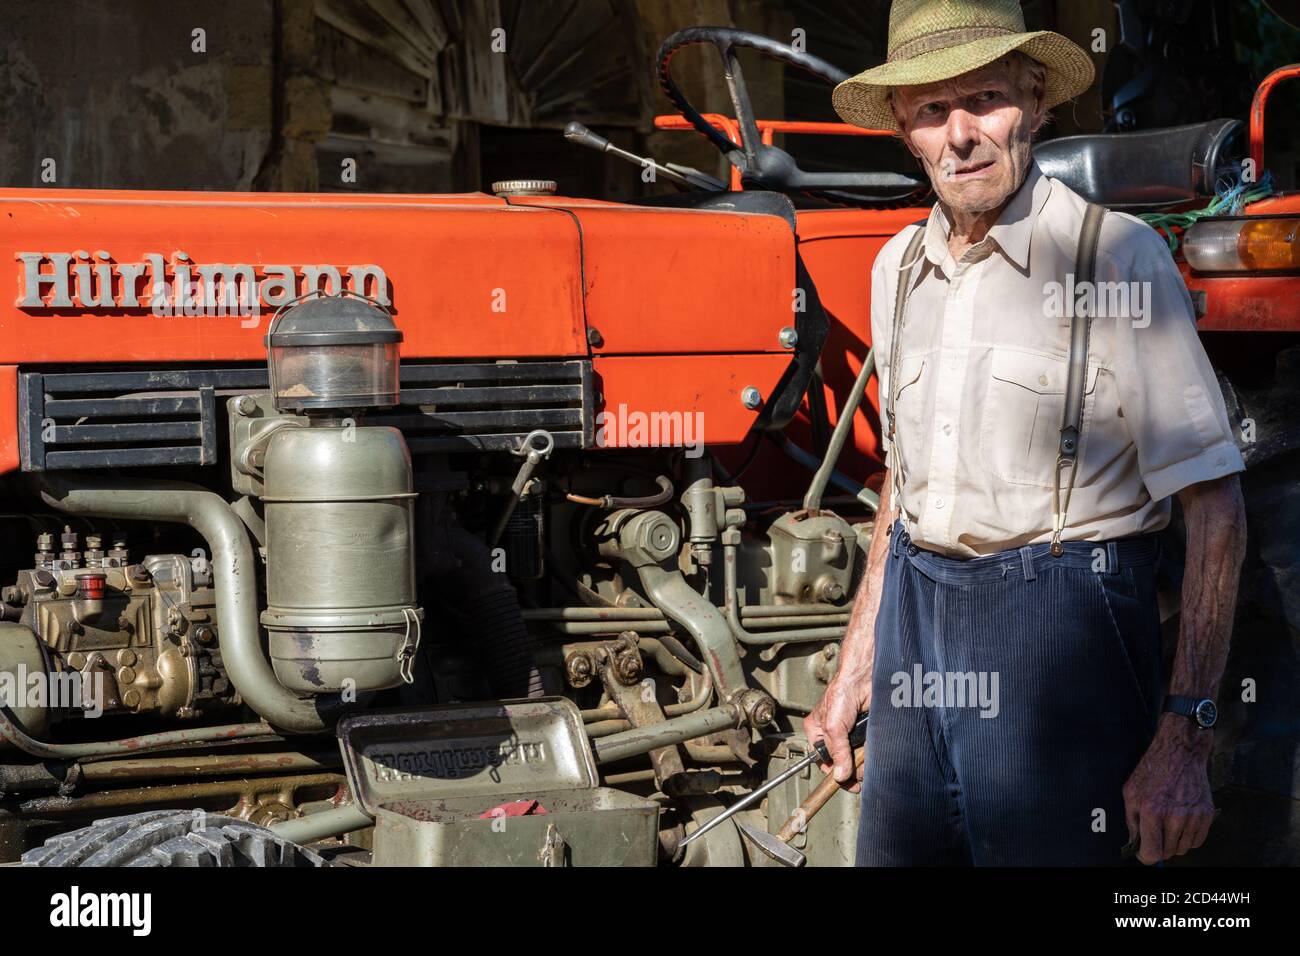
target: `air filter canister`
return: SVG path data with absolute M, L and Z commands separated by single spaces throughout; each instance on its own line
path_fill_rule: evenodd
M 315 421 L 310 426 L 282 428 L 273 435 L 267 448 L 264 487 L 267 559 L 267 608 L 260 619 L 268 631 L 270 654 L 276 677 L 291 690 L 313 693 L 379 690 L 409 682 L 423 614 L 415 604 L 413 513 L 415 497 L 409 451 L 397 428 Z

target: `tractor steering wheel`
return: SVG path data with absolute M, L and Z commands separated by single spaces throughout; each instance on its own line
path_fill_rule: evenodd
M 740 170 L 744 185 L 776 192 L 806 192 L 838 202 L 875 207 L 900 205 L 907 199 L 918 198 L 929 188 L 927 182 L 903 174 L 864 172 L 805 173 L 786 150 L 763 144 L 736 52 L 738 48 L 751 48 L 765 56 L 795 66 L 835 86 L 849 75 L 821 59 L 756 33 L 721 27 L 690 27 L 673 34 L 662 43 L 657 56 L 657 72 L 665 94 L 687 120 L 722 152 L 731 164 Z M 671 77 L 670 62 L 674 55 L 685 47 L 712 43 L 722 56 L 726 81 L 743 141 L 739 147 L 713 126 L 688 101 Z M 848 189 L 866 190 L 872 196 L 840 191 Z

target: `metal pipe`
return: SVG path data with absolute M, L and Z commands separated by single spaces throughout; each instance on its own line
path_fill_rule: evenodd
M 271 824 L 270 829 L 282 838 L 295 843 L 305 844 L 373 826 L 374 820 L 359 805 L 349 803 L 333 809 L 309 814 L 296 818 Z
M 265 723 L 253 723 L 184 729 L 128 738 L 122 740 L 59 744 L 44 742 L 31 737 L 21 730 L 13 719 L 8 707 L 0 706 L 0 738 L 32 756 L 53 760 L 74 760 L 82 758 L 121 754 L 132 755 L 170 748 L 191 743 L 253 738 L 274 735 L 274 730 Z
M 579 606 L 526 609 L 522 612 L 526 621 L 607 621 L 612 622 L 635 621 L 662 621 L 666 619 L 662 611 L 656 608 L 636 608 L 632 607 L 606 608 Z
M 668 720 L 662 723 L 630 730 L 593 741 L 596 763 L 603 764 L 647 753 L 651 750 L 725 730 L 736 729 L 744 723 L 744 715 L 735 705 L 723 705 Z
M 542 621 L 557 633 L 574 636 L 584 636 L 604 634 L 615 634 L 621 631 L 633 631 L 639 634 L 667 634 L 672 632 L 673 627 L 667 620 L 649 621 L 642 620 L 618 621 L 557 621 Z
M 171 481 L 144 481 L 108 478 L 95 475 L 59 476 L 42 473 L 32 476 L 32 481 L 46 505 L 71 514 L 114 519 L 163 521 L 190 525 L 205 539 L 211 551 L 211 565 L 215 582 L 217 622 L 223 662 L 231 682 L 247 704 L 275 728 L 291 733 L 318 733 L 332 728 L 347 706 L 338 694 L 299 698 L 279 683 L 262 649 L 259 625 L 259 606 L 254 555 L 245 527 L 222 497 L 197 485 Z
M 874 349 L 868 349 L 861 369 L 845 401 L 844 408 L 840 413 L 825 456 L 813 479 L 805 496 L 803 506 L 805 510 L 814 511 L 819 509 L 824 492 L 851 430 L 868 381 L 875 368 Z
M 738 612 L 737 551 L 740 532 L 732 527 L 723 533 L 725 617 L 736 640 L 749 646 L 765 646 L 779 643 L 830 640 L 842 639 L 847 626 L 783 630 L 754 633 L 747 631 L 743 625 Z M 775 623 L 786 623 L 778 619 Z
M 71 778 L 90 783 L 151 780 L 212 776 L 292 772 L 336 768 L 342 761 L 338 753 L 311 755 L 293 752 L 231 755 L 178 756 L 132 759 L 113 759 L 100 762 L 0 765 L 0 792 L 57 789 Z
M 849 618 L 849 612 L 832 615 L 818 615 L 796 616 L 777 618 L 756 618 L 745 622 L 749 628 L 796 627 L 808 627 L 826 625 L 847 625 Z
M 750 618 L 774 618 L 795 617 L 807 615 L 828 616 L 828 617 L 849 613 L 848 608 L 831 605 L 796 605 L 759 605 L 741 606 L 740 613 L 742 620 Z
M 581 606 L 529 609 L 523 611 L 525 620 L 535 621 L 604 622 L 617 623 L 627 621 L 666 621 L 664 613 L 657 608 L 597 608 Z M 740 609 L 742 618 L 754 617 L 759 618 L 826 614 L 831 615 L 848 613 L 846 608 L 828 605 L 748 605 Z
M 145 786 L 103 790 L 81 796 L 44 795 L 21 802 L 17 808 L 20 813 L 37 815 L 54 814 L 71 815 L 127 808 L 149 808 L 168 805 L 185 807 L 202 806 L 205 802 L 220 800 L 222 806 L 229 807 L 231 800 L 237 801 L 251 797 L 263 781 L 244 779 L 235 780 Z M 340 789 L 346 782 L 342 775 L 333 773 L 317 774 L 275 778 L 264 782 L 274 785 L 275 792 L 287 792 L 308 787 L 315 788 L 330 786 Z
M 584 730 L 590 739 L 606 737 L 632 729 L 632 724 L 627 720 L 620 717 L 615 717 L 609 719 L 597 720 L 584 725 Z

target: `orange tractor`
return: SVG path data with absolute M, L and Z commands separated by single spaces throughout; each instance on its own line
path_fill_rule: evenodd
M 879 410 L 869 338 L 870 264 L 886 240 L 925 215 L 926 183 L 896 172 L 804 172 L 775 135 L 872 135 L 848 126 L 755 120 L 735 51 L 749 47 L 834 84 L 845 74 L 820 59 L 751 33 L 698 27 L 669 37 L 659 52 L 659 77 L 680 113 L 658 124 L 703 134 L 730 160 L 732 180 L 630 156 L 684 191 L 631 205 L 557 196 L 545 181 L 498 182 L 492 195 L 333 195 L 0 190 L 0 234 L 12 255 L 0 285 L 0 859 L 39 865 L 515 864 L 520 865 L 840 865 L 852 862 L 857 800 L 799 763 L 810 753 L 800 725 L 831 677 L 866 550 L 880 476 Z M 1267 602 L 1283 635 L 1300 629 L 1296 509 L 1276 511 L 1295 483 L 1300 196 L 1271 195 L 1229 215 L 1171 216 L 1212 203 L 1227 171 L 1241 175 L 1237 120 L 1174 129 L 1058 139 L 1038 148 L 1043 168 L 1099 203 L 1165 215 L 1243 439 L 1258 547 L 1245 600 Z M 672 54 L 690 44 L 716 45 L 725 62 L 736 118 L 699 114 L 671 80 Z M 1294 712 L 1258 719 L 1242 710 L 1224 750 L 1271 759 L 1295 738 Z M 1290 68 L 1261 88 L 1249 132 L 1254 169 L 1262 169 L 1264 99 Z M 687 838 L 747 794 L 781 777 L 779 784 L 697 840 Z M 565 134 L 577 144 L 621 152 L 575 124 Z M 778 836 L 789 855 L 762 853 L 763 834 Z

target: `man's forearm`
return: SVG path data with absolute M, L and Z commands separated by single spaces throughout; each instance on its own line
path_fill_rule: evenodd
M 1216 695 L 1225 668 L 1236 603 L 1239 576 L 1245 549 L 1245 521 L 1244 506 L 1237 477 L 1233 476 L 1191 486 L 1179 494 L 1184 510 L 1187 538 L 1179 637 L 1169 689 L 1170 694 L 1202 698 Z M 1193 729 L 1184 718 L 1177 722 L 1166 722 L 1172 727 Z
M 872 539 L 868 550 L 867 565 L 856 595 L 848 626 L 841 646 L 840 665 L 836 678 L 849 680 L 856 684 L 870 679 L 874 654 L 874 623 L 879 608 L 889 541 L 888 531 L 898 514 L 892 498 L 891 473 L 886 469 L 881 492 L 880 504 L 874 522 Z

